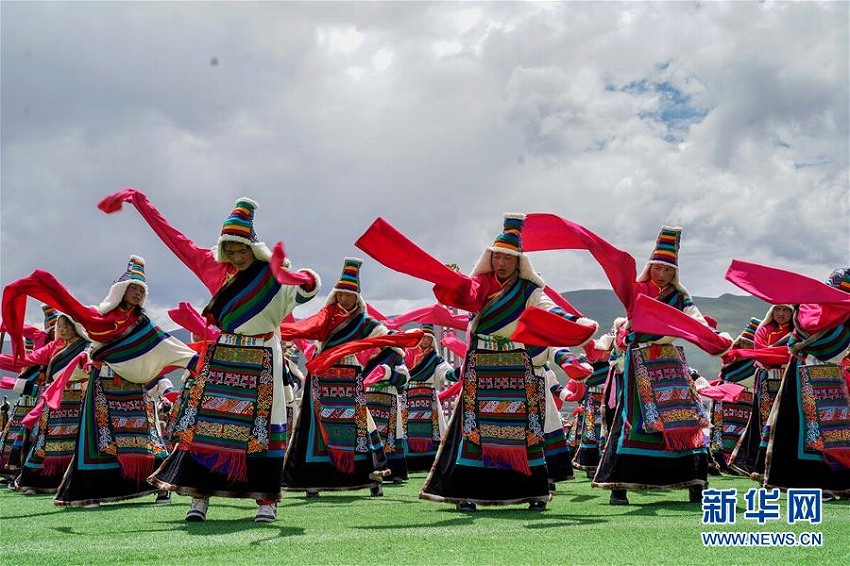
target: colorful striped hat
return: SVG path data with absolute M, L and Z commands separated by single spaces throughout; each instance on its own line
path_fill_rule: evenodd
M 253 227 L 254 213 L 258 205 L 255 201 L 247 197 L 241 197 L 236 201 L 234 209 L 230 215 L 225 219 L 221 232 L 221 236 L 224 241 L 233 241 L 250 245 L 259 241 Z
M 649 260 L 650 263 L 664 264 L 678 269 L 678 255 L 682 230 L 682 227 L 671 227 L 666 225 L 662 227 L 657 239 L 656 247 Z
M 58 311 L 51 306 L 46 304 L 42 304 L 41 308 L 44 314 L 44 321 L 43 325 L 45 331 L 49 331 L 50 329 L 54 327 L 58 319 L 59 315 Z
M 236 200 L 233 210 L 229 216 L 225 219 L 218 242 L 214 250 L 215 259 L 220 262 L 226 261 L 223 246 L 224 242 L 232 242 L 239 243 L 250 246 L 256 259 L 267 262 L 271 259 L 272 252 L 264 242 L 259 241 L 253 226 L 255 209 L 259 208 L 258 203 L 247 197 L 241 197 Z
M 421 325 L 420 328 L 424 333 L 425 335 L 429 335 L 433 337 L 435 337 L 435 326 L 432 324 L 427 323 Z
M 830 275 L 826 282 L 830 286 L 850 293 L 850 267 L 846 268 L 840 268 L 833 271 Z
M 506 213 L 504 216 L 503 231 L 496 239 L 490 251 L 499 252 L 515 255 L 523 254 L 521 238 L 521 232 L 526 215 L 521 213 Z
M 359 270 L 364 260 L 354 257 L 345 257 L 344 264 L 341 276 L 333 290 L 350 292 L 359 295 L 360 289 Z
M 145 260 L 139 256 L 133 255 L 129 259 L 126 271 L 114 282 L 117 283 L 127 281 L 139 284 L 146 285 L 145 264 Z
M 752 342 L 754 343 L 755 333 L 762 320 L 756 317 L 751 317 L 746 327 L 743 329 L 738 338 Z

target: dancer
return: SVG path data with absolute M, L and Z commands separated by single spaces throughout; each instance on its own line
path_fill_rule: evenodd
M 185 521 L 197 522 L 206 521 L 210 496 L 253 499 L 257 502 L 256 522 L 271 522 L 277 519 L 277 503 L 280 499 L 281 470 L 286 443 L 286 413 L 283 378 L 283 360 L 278 327 L 295 307 L 312 299 L 320 288 L 320 279 L 315 272 L 303 268 L 294 274 L 285 269 L 281 245 L 276 256 L 256 235 L 253 223 L 257 203 L 246 196 L 237 199 L 233 210 L 224 221 L 217 244 L 212 250 L 200 248 L 169 224 L 143 194 L 133 189 L 126 189 L 104 199 L 98 207 L 107 212 L 116 212 L 124 201 L 131 203 L 168 247 L 213 293 L 201 315 L 218 330 L 216 338 L 203 337 L 203 359 L 196 376 L 183 393 L 174 431 L 176 446 L 169 457 L 147 480 L 158 488 L 193 497 Z

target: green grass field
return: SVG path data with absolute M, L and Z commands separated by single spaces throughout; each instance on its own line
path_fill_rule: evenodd
M 533 513 L 520 506 L 499 508 L 487 507 L 469 515 L 457 513 L 452 506 L 420 501 L 417 496 L 425 475 L 416 473 L 406 485 L 386 486 L 384 498 L 370 498 L 368 491 L 325 493 L 318 499 L 307 500 L 302 494 L 285 493 L 276 523 L 255 525 L 253 501 L 213 498 L 206 523 L 185 523 L 183 518 L 190 499 L 176 496 L 172 505 L 154 506 L 152 496 L 87 510 L 54 507 L 51 495 L 24 496 L 3 488 L 0 492 L 0 565 L 131 564 L 415 564 L 726 564 L 850 564 L 850 500 L 823 503 L 823 523 L 788 525 L 785 520 L 786 499 L 781 500 L 782 519 L 762 525 L 744 518 L 744 491 L 756 485 L 749 480 L 725 476 L 711 479 L 712 488 L 738 488 L 737 523 L 726 527 L 702 526 L 700 504 L 688 504 L 686 491 L 630 492 L 630 507 L 607 506 L 608 491 L 592 489 L 582 471 L 576 480 L 558 484 L 557 494 L 545 512 Z M 705 548 L 699 533 L 709 531 L 819 532 L 823 539 L 822 547 L 748 548 Z

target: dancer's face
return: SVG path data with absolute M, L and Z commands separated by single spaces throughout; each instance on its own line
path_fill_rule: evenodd
M 77 337 L 76 331 L 72 324 L 64 317 L 60 317 L 56 324 L 56 333 L 58 337 L 63 340 L 68 341 L 72 340 Z
M 775 306 L 773 310 L 773 317 L 776 322 L 781 325 L 789 324 L 793 315 L 793 311 L 789 307 L 783 306 Z
M 232 264 L 239 271 L 243 271 L 249 267 L 254 263 L 255 259 L 252 249 L 248 245 L 236 242 L 225 242 L 222 247 L 226 261 Z
M 125 291 L 123 299 L 123 304 L 131 306 L 137 306 L 141 304 L 144 298 L 145 290 L 142 286 L 135 284 L 130 284 Z
M 657 264 L 652 264 L 650 267 L 650 277 L 653 282 L 661 288 L 665 287 L 671 283 L 675 274 L 675 269 L 669 266 Z
M 336 293 L 337 303 L 343 308 L 347 311 L 352 310 L 357 303 L 357 295 L 353 293 L 344 291 L 337 291 Z
M 518 271 L 519 257 L 515 255 L 498 252 L 493 252 L 491 258 L 491 264 L 493 271 L 501 282 L 510 278 Z

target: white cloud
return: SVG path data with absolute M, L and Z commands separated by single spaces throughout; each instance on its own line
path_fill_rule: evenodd
M 661 224 L 683 224 L 682 278 L 694 294 L 711 295 L 732 290 L 721 275 L 733 256 L 792 269 L 820 278 L 848 260 L 850 216 L 848 181 L 848 5 L 844 3 L 374 3 L 365 11 L 361 3 L 6 3 L 2 10 L 2 237 L 0 255 L 3 285 L 40 267 L 53 272 L 85 303 L 97 302 L 133 252 L 147 257 L 153 307 L 162 310 L 184 299 L 201 306 L 208 299 L 204 287 L 169 253 L 132 209 L 108 217 L 94 208 L 100 198 L 127 185 L 143 189 L 171 223 L 200 245 L 212 246 L 236 197 L 247 194 L 260 202 L 255 229 L 269 244 L 282 239 L 295 264 L 315 267 L 332 286 L 345 255 L 362 255 L 351 244 L 375 217 L 382 215 L 429 252 L 468 271 L 500 229 L 503 211 L 550 211 L 580 222 L 645 262 Z M 364 296 L 389 311 L 431 302 L 430 285 L 395 274 L 367 259 L 363 272 Z M 534 264 L 560 290 L 606 286 L 601 271 L 585 253 L 535 253 Z
M 387 70 L 392 63 L 393 59 L 393 54 L 391 50 L 384 49 L 380 49 L 372 56 L 372 65 L 376 71 L 381 72 Z
M 364 34 L 358 32 L 354 26 L 342 28 L 319 28 L 317 31 L 317 37 L 319 44 L 325 46 L 332 53 L 349 54 L 358 50 L 363 43 L 365 38 Z

